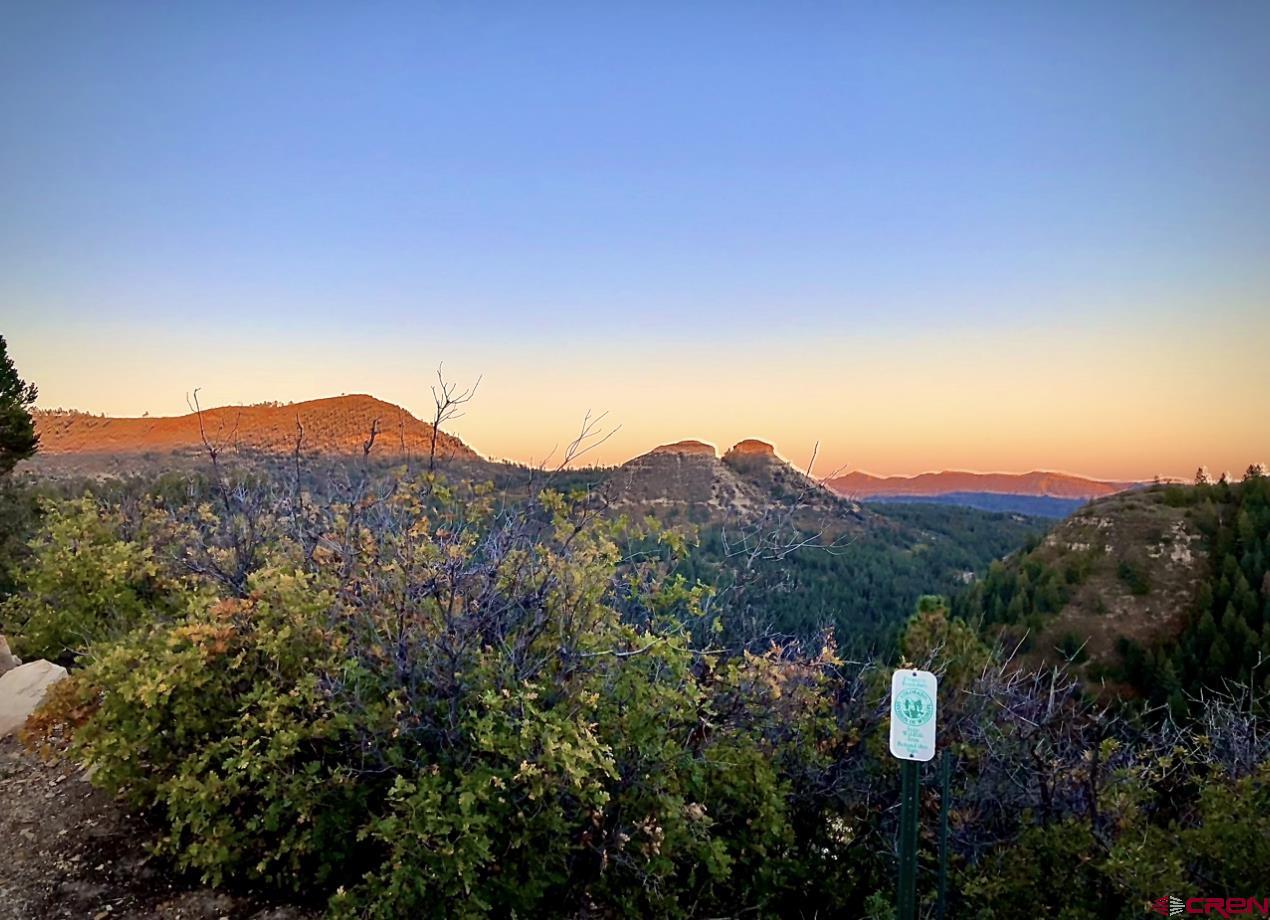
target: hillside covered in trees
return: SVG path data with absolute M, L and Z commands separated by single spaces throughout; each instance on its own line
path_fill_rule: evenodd
M 935 504 L 892 504 L 867 507 L 871 526 L 840 543 L 817 544 L 815 534 L 800 532 L 786 542 L 805 537 L 813 543 L 784 554 L 780 550 L 751 554 L 738 535 L 718 526 L 702 529 L 677 570 L 687 578 L 713 585 L 728 602 L 727 633 L 736 640 L 772 634 L 808 640 L 831 628 L 840 647 L 856 655 L 893 652 L 897 635 L 923 594 L 952 595 L 999 560 L 1041 535 L 1047 522 L 1042 519 Z
M 1048 661 L 1067 660 L 1080 667 L 1090 683 L 1124 687 L 1148 701 L 1167 704 L 1179 714 L 1194 706 L 1201 691 L 1233 683 L 1249 686 L 1259 693 L 1270 691 L 1270 480 L 1260 466 L 1250 466 L 1242 481 L 1162 486 L 1101 500 L 1069 519 L 1019 557 L 993 564 L 983 580 L 954 600 L 956 614 L 1020 644 L 1021 650 Z

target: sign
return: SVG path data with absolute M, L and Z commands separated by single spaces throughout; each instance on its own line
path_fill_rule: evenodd
M 891 698 L 890 753 L 899 759 L 913 761 L 930 761 L 935 755 L 937 700 L 937 679 L 931 672 L 909 669 L 895 670 L 892 679 Z

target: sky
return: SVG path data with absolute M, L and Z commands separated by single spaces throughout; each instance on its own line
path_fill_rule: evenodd
M 67 3 L 6 3 L 0 33 L 0 329 L 22 374 L 40 386 L 40 405 L 120 415 L 182 414 L 194 386 L 208 405 L 368 392 L 426 416 L 437 365 L 460 384 L 482 378 L 477 397 L 451 429 L 484 455 L 537 461 L 572 438 L 588 410 L 619 430 L 587 459 L 617 463 L 663 442 L 695 437 L 720 445 L 759 436 L 802 465 L 819 443 L 816 471 L 1062 470 L 1115 479 L 1190 474 L 1198 464 L 1237 471 L 1270 455 L 1270 4 L 1263 2 L 865 3 Z

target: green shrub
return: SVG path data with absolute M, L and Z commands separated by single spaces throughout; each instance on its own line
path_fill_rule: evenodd
M 1122 559 L 1117 565 L 1117 577 L 1129 587 L 1132 594 L 1140 596 L 1149 593 L 1151 587 L 1149 577 L 1145 568 L 1141 563 L 1127 559 Z
M 143 807 L 160 809 L 169 824 L 162 845 L 182 867 L 196 869 L 212 883 L 231 875 L 297 887 L 306 876 L 320 881 L 348 858 L 351 847 L 349 825 L 357 826 L 360 790 L 347 763 L 354 748 L 349 720 L 322 687 L 323 674 L 338 666 L 339 641 L 322 623 L 329 599 L 307 576 L 274 572 L 254 578 L 249 601 L 193 599 L 189 612 L 176 623 L 154 622 L 94 654 L 91 665 L 75 677 L 100 700 L 97 710 L 75 737 L 76 750 L 96 767 L 95 782 Z
M 435 524 L 417 516 L 419 495 L 403 489 L 392 505 L 416 526 L 362 532 L 351 539 L 365 554 L 351 570 L 338 550 L 311 553 L 309 571 L 294 567 L 306 555 L 281 532 L 252 552 L 260 561 L 242 598 L 213 596 L 210 583 L 190 591 L 181 614 L 145 618 L 139 601 L 130 611 L 131 633 L 92 647 L 66 698 L 95 708 L 75 736 L 74 751 L 96 767 L 94 782 L 165 819 L 164 852 L 210 881 L 251 879 L 298 891 L 333 890 L 332 910 L 349 916 L 412 917 L 447 902 L 458 915 L 540 914 L 546 905 L 600 903 L 625 916 L 678 916 L 774 903 L 799 859 L 782 756 L 803 764 L 833 723 L 824 721 L 819 686 L 831 661 L 747 655 L 704 669 L 685 628 L 705 594 L 654 563 L 644 570 L 624 563 L 620 546 L 633 539 L 675 545 L 676 536 L 592 521 L 586 509 L 549 494 L 529 518 L 493 520 L 488 501 L 454 503 L 438 489 Z M 98 510 L 84 502 L 74 515 L 58 514 L 39 562 L 55 571 L 66 568 L 64 529 L 102 537 L 78 548 L 120 571 L 110 603 L 80 604 L 91 612 L 119 608 L 146 549 L 110 541 Z M 347 529 L 348 507 L 333 510 Z M 53 573 L 32 571 L 32 586 Z
M 87 497 L 77 501 L 45 504 L 41 527 L 31 543 L 31 557 L 18 569 L 15 594 L 0 607 L 0 630 L 11 636 L 15 652 L 27 658 L 45 658 L 68 663 L 91 644 L 102 639 L 121 636 L 148 619 L 168 615 L 178 603 L 176 581 L 165 571 L 154 546 L 122 538 L 123 515 L 117 510 L 100 506 L 95 500 Z
M 1262 762 L 1255 772 L 1231 784 L 1220 777 L 1211 777 L 1203 785 L 1198 806 L 1199 822 L 1181 832 L 1179 843 L 1196 875 L 1209 881 L 1219 890 L 1242 892 L 1250 880 L 1270 878 L 1270 837 L 1264 825 L 1265 816 L 1270 813 L 1270 763 Z

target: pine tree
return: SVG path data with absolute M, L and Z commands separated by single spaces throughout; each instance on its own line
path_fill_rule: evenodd
M 1240 616 L 1241 620 L 1251 619 L 1258 611 L 1259 601 L 1241 570 L 1238 576 L 1232 596 L 1231 602 Z
M 1213 591 L 1210 583 L 1206 581 L 1201 583 L 1196 595 L 1193 609 L 1197 615 L 1201 614 L 1212 609 L 1213 603 Z
M 1196 650 L 1199 656 L 1205 656 L 1209 651 L 1217 635 L 1217 627 L 1210 610 L 1205 610 L 1201 616 L 1195 632 L 1196 644 Z
M 38 439 L 30 410 L 38 395 L 37 387 L 22 380 L 7 353 L 7 346 L 4 337 L 0 335 L 0 476 L 9 473 L 19 461 L 30 457 L 37 451 Z
M 1173 661 L 1158 650 L 1154 658 L 1156 663 L 1154 667 L 1160 691 L 1166 696 L 1178 691 L 1181 687 Z
M 1223 635 L 1218 635 L 1211 645 L 1205 664 L 1207 675 L 1207 683 L 1216 687 L 1222 679 L 1231 677 L 1231 650 Z
M 1242 551 L 1247 552 L 1254 546 L 1256 538 L 1256 531 L 1247 508 L 1242 508 L 1237 515 L 1236 524 L 1236 533 L 1238 545 Z
M 1239 626 L 1241 622 L 1238 612 L 1233 602 L 1227 604 L 1223 613 L 1219 624 L 1221 633 L 1225 635 L 1229 641 L 1239 635 Z
M 1170 712 L 1174 719 L 1180 721 L 1186 719 L 1189 709 L 1186 698 L 1180 689 L 1175 691 L 1169 696 L 1168 705 Z

